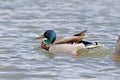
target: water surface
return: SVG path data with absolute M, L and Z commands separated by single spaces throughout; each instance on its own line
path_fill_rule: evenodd
M 0 0 L 0 80 L 119 80 L 120 76 L 120 64 L 113 61 L 112 56 L 112 52 L 114 52 L 114 46 L 117 39 L 117 35 L 120 34 L 120 7 L 119 9 L 120 1 L 118 0 Z M 41 40 L 35 40 L 35 37 L 43 33 L 43 32 L 48 29 L 52 29 L 56 31 L 57 35 L 57 36 L 62 37 L 69 36 L 67 35 L 72 35 L 86 29 L 89 31 L 86 33 L 92 35 L 92 37 L 86 39 L 86 40 L 95 42 L 96 41 L 100 43 L 100 44 L 104 44 L 107 48 L 111 49 L 109 52 L 107 51 L 101 54 L 107 53 L 109 53 L 108 54 L 102 57 L 97 56 L 95 57 L 82 57 L 76 58 L 72 56 L 68 55 L 50 55 L 45 52 L 41 50 L 37 51 L 33 49 L 40 44 Z

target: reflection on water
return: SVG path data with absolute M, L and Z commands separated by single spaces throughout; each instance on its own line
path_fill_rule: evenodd
M 55 1 L 47 0 L 0 0 L 0 80 L 56 80 L 110 80 L 118 80 L 120 77 L 120 67 L 119 63 L 114 62 L 112 55 L 117 37 L 120 31 L 120 22 L 119 24 L 120 18 L 120 7 L 119 9 L 120 1 L 118 0 L 68 0 L 59 0 L 61 1 L 53 0 Z M 86 40 L 94 42 L 96 41 L 100 43 L 100 44 L 104 44 L 109 49 L 108 51 L 103 49 L 102 48 L 103 52 L 100 50 L 96 52 L 93 53 L 98 54 L 102 54 L 100 55 L 95 55 L 94 56 L 92 51 L 88 52 L 87 57 L 84 53 L 83 56 L 84 57 L 80 57 L 76 58 L 72 56 L 68 55 L 50 55 L 41 50 L 34 50 L 35 47 L 40 45 L 41 40 L 35 40 L 34 38 L 39 35 L 43 33 L 46 29 L 52 29 L 56 31 L 57 35 L 57 36 L 62 37 L 69 36 L 67 35 L 72 35 L 86 29 L 89 31 L 86 33 L 92 35 L 92 37 L 86 39 Z M 88 57 L 91 56 L 92 53 L 93 57 Z

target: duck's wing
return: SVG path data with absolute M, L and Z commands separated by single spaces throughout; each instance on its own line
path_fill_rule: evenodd
M 73 35 L 74 36 L 85 36 L 85 34 L 87 31 L 88 30 L 83 30 L 83 31 L 77 34 Z
M 84 39 L 85 38 L 85 34 L 87 31 L 88 30 L 83 30 L 83 31 L 70 37 L 64 38 L 61 39 L 55 42 L 55 44 L 61 44 L 66 43 L 70 43 L 73 42 L 71 43 L 75 42 L 78 43 Z
M 72 36 L 85 36 L 85 34 L 87 31 L 88 30 L 83 30 L 83 31 L 77 34 L 76 34 Z M 78 43 L 84 43 L 82 44 L 89 45 L 94 43 L 86 41 L 81 41 Z
M 71 43 L 76 42 L 77 43 L 81 41 L 86 37 L 84 36 L 73 36 L 69 37 L 63 38 L 55 42 L 55 44 L 60 44 L 69 43 L 73 42 Z

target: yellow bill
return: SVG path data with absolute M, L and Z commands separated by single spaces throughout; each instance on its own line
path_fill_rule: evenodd
M 41 39 L 46 37 L 43 35 L 39 35 L 41 36 L 36 37 L 36 39 Z

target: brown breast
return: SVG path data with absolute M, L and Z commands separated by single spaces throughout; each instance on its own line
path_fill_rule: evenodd
M 42 48 L 48 51 L 49 51 L 50 46 L 44 43 L 46 42 L 42 41 L 41 46 Z

